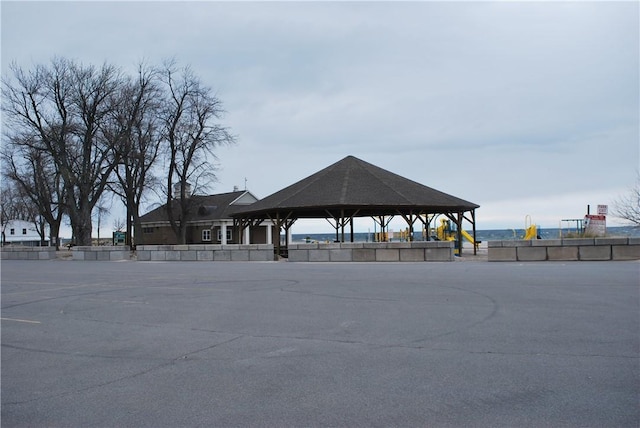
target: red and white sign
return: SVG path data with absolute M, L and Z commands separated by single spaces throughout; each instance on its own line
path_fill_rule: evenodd
M 591 236 L 605 236 L 606 232 L 606 215 L 585 215 L 585 234 Z

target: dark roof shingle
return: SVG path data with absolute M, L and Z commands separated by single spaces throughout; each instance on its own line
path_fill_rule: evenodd
M 478 205 L 428 187 L 383 169 L 352 156 L 346 157 L 322 170 L 236 212 L 235 217 L 254 214 L 279 211 L 295 211 L 298 217 L 325 217 L 325 209 L 358 209 L 363 216 L 373 212 L 395 209 L 413 209 L 434 212 L 448 212 L 467 211 L 480 207 Z

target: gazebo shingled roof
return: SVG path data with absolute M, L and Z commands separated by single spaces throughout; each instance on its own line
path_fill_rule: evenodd
M 463 212 L 479 208 L 478 205 L 439 191 L 383 169 L 352 156 L 348 156 L 343 159 L 304 179 L 256 202 L 235 213 L 233 217 L 262 215 L 269 213 L 295 211 L 296 218 L 326 218 L 326 210 L 333 211 L 337 209 L 355 210 L 359 209 L 359 216 L 398 214 L 398 210 L 428 213 Z
M 422 215 L 429 214 L 445 214 L 460 226 L 463 217 L 472 223 L 475 233 L 475 210 L 479 205 L 439 191 L 403 177 L 366 162 L 353 156 L 349 156 L 271 195 L 237 211 L 233 216 L 243 228 L 255 222 L 269 218 L 279 227 L 289 228 L 297 218 L 330 218 L 336 221 L 336 230 L 354 217 L 377 217 L 403 215 L 412 230 L 414 221 Z M 464 212 L 472 212 L 471 218 L 464 217 Z M 385 226 L 383 219 L 381 225 Z

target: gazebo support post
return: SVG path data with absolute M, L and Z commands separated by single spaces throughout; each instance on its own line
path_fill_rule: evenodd
M 350 222 L 350 242 L 354 242 L 354 234 L 353 221 L 353 217 L 350 217 L 349 224 Z
M 419 216 L 418 214 L 414 216 L 412 210 L 410 210 L 408 215 L 399 212 L 400 214 L 405 220 L 408 224 L 409 231 L 408 238 L 407 238 L 409 242 L 413 241 L 413 237 L 414 231 L 413 225 Z
M 457 217 L 458 221 L 457 222 L 457 238 L 459 251 L 459 255 L 461 258 L 462 254 L 462 226 L 463 214 L 462 212 L 458 212 Z
M 274 260 L 278 260 L 278 259 L 283 252 L 283 247 L 281 244 L 281 232 L 284 228 L 285 236 L 285 240 L 284 249 L 288 249 L 288 232 L 291 227 L 295 222 L 297 218 L 292 218 L 294 212 L 290 212 L 283 218 L 280 217 L 280 213 L 279 210 L 276 214 L 275 220 L 271 215 L 267 215 L 270 220 L 276 227 L 278 231 L 277 235 L 277 242 L 274 248 Z

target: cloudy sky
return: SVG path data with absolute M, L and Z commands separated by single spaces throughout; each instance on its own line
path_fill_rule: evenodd
M 542 227 L 557 227 L 561 219 L 583 217 L 587 205 L 610 204 L 633 186 L 640 166 L 639 2 L 90 2 L 1 2 L 2 74 L 12 60 L 25 68 L 61 55 L 87 63 L 111 62 L 131 71 L 141 59 L 158 64 L 170 56 L 191 67 L 220 97 L 227 111 L 223 121 L 238 137 L 238 145 L 218 150 L 220 169 L 213 193 L 231 191 L 234 185 L 246 187 L 261 199 L 349 155 L 354 156 L 421 183 L 481 205 L 477 213 L 478 229 L 523 228 L 526 214 Z M 293 233 L 331 230 L 322 221 Z

